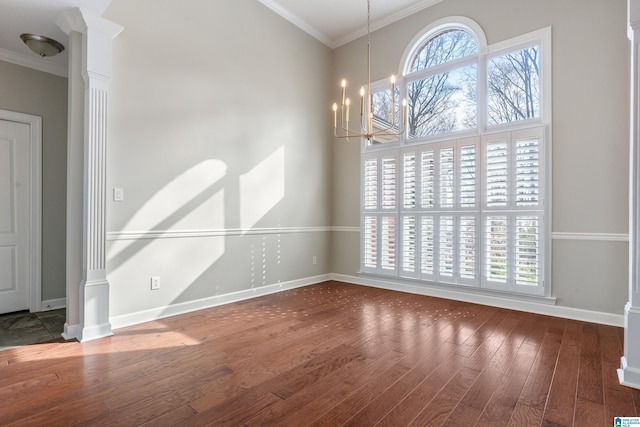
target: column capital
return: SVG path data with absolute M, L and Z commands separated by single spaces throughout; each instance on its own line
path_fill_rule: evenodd
M 94 30 L 113 39 L 123 30 L 123 27 L 82 8 L 75 8 L 64 11 L 55 23 L 67 34 L 69 34 L 74 31 L 86 34 L 89 29 Z
M 94 14 L 82 8 L 77 8 L 64 11 L 56 22 L 59 27 L 66 33 L 70 35 L 73 31 L 82 34 L 82 56 L 83 68 L 82 74 L 86 82 L 90 81 L 93 76 L 97 76 L 99 80 L 109 81 L 111 74 L 112 40 L 125 28 L 121 26 Z

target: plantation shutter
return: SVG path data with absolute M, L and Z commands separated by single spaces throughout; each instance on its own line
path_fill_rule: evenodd
M 394 216 L 382 215 L 381 234 L 381 266 L 382 270 L 395 270 L 396 264 L 396 217 Z
M 417 200 L 416 192 L 417 188 L 416 177 L 416 152 L 408 152 L 403 155 L 403 209 L 411 209 L 416 207 L 416 198 Z
M 540 230 L 539 218 L 532 216 L 517 216 L 515 227 L 515 282 L 517 286 L 537 286 L 540 280 Z
M 523 130 L 488 136 L 485 147 L 486 156 L 484 194 L 485 215 L 484 228 L 484 286 L 493 289 L 532 294 L 541 294 L 544 290 L 544 276 L 542 271 L 544 223 L 543 219 L 544 209 L 543 162 L 544 156 L 543 143 L 543 128 L 532 128 Z
M 378 208 L 379 193 L 378 182 L 378 156 L 369 156 L 363 159 L 362 182 L 362 206 L 363 212 L 361 244 L 361 269 L 364 271 L 376 271 L 378 263 L 378 218 L 377 214 Z
M 363 207 L 365 211 L 376 211 L 378 207 L 378 161 L 377 157 L 366 158 L 364 162 L 363 191 Z
M 502 284 L 507 283 L 508 261 L 507 253 L 508 249 L 508 241 L 509 237 L 508 232 L 507 216 L 488 216 L 486 221 L 484 245 L 485 251 L 485 273 L 488 282 L 496 282 Z
M 464 145 L 460 147 L 459 174 L 459 206 L 462 208 L 476 208 L 477 189 L 478 185 L 476 177 L 477 163 L 477 149 L 476 145 Z
M 422 151 L 421 156 L 421 208 L 433 208 L 435 205 L 435 154 L 433 149 Z
M 464 283 L 474 284 L 477 277 L 478 264 L 477 247 L 477 239 L 478 229 L 477 218 L 474 216 L 463 216 L 460 218 L 459 231 L 459 238 L 458 255 L 459 265 L 458 269 L 459 273 L 460 281 Z
M 539 201 L 539 183 L 540 179 L 539 166 L 540 157 L 539 148 L 539 139 L 535 138 L 529 138 L 516 140 L 516 164 L 515 173 L 516 177 L 515 182 L 516 206 L 537 206 Z
M 455 172 L 454 147 L 444 148 L 440 149 L 439 162 L 439 208 L 453 208 L 455 201 L 454 195 L 455 189 Z
M 363 155 L 362 186 L 362 207 L 361 268 L 363 272 L 432 281 L 436 283 L 464 285 L 506 291 L 540 295 L 544 293 L 544 150 L 543 127 L 512 131 L 391 150 L 381 150 Z
M 402 276 L 415 277 L 416 275 L 416 262 L 417 250 L 416 246 L 417 238 L 416 217 L 413 215 L 404 215 L 402 221 Z
M 397 159 L 395 151 L 368 155 L 363 157 L 362 182 L 362 205 L 361 268 L 362 272 L 369 272 L 379 274 L 395 274 L 398 266 L 398 232 L 397 213 L 398 205 L 397 190 L 398 180 Z
M 438 242 L 439 246 L 438 255 L 438 274 L 440 279 L 446 281 L 451 281 L 455 273 L 454 268 L 455 251 L 454 246 L 454 217 L 450 215 L 442 215 L 439 219 L 439 237 Z
M 491 142 L 486 144 L 486 200 L 486 206 L 491 207 L 507 207 L 509 199 L 508 182 L 509 177 L 508 146 L 509 145 L 507 140 Z
M 420 248 L 420 272 L 422 277 L 426 279 L 432 279 L 435 271 L 435 219 L 433 215 L 425 215 L 421 217 L 420 228 L 420 238 L 421 243 Z
M 381 172 L 382 194 L 382 209 L 387 210 L 396 209 L 396 194 L 397 190 L 396 188 L 397 184 L 396 177 L 396 156 L 391 156 L 389 157 L 383 157 L 381 163 L 382 168 Z

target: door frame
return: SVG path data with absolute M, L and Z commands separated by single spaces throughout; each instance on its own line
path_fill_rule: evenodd
M 29 147 L 29 160 L 30 174 L 29 221 L 30 237 L 29 278 L 28 282 L 29 292 L 29 306 L 30 312 L 41 311 L 42 307 L 42 191 L 42 117 L 0 109 L 0 120 L 22 123 L 29 125 L 30 130 Z

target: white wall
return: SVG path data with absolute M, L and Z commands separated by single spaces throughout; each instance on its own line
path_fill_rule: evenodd
M 119 316 L 332 272 L 357 276 L 359 260 L 359 188 L 360 147 L 356 142 L 334 141 L 329 134 L 330 102 L 339 95 L 337 81 L 346 76 L 356 85 L 365 81 L 365 46 L 363 38 L 332 51 L 256 2 L 190 0 L 185 2 L 114 0 L 103 17 L 126 27 L 114 42 L 114 65 L 109 108 L 108 188 L 123 187 L 126 201 L 108 203 L 108 275 L 111 286 L 111 316 Z M 628 45 L 624 1 L 575 0 L 531 2 L 524 0 L 447 0 L 372 34 L 372 80 L 398 72 L 400 57 L 412 38 L 431 22 L 446 16 L 466 16 L 480 23 L 490 44 L 551 25 L 553 33 L 553 232 L 595 235 L 588 241 L 553 240 L 552 294 L 561 306 L 621 314 L 627 295 L 627 242 L 605 240 L 612 234 L 627 234 L 628 124 Z M 162 290 L 149 291 L 149 277 L 161 276 Z M 344 231 L 326 232 L 328 226 L 347 227 Z
M 553 27 L 553 233 L 595 233 L 589 241 L 553 240 L 552 293 L 562 306 L 622 315 L 627 296 L 628 242 L 606 241 L 612 234 L 626 234 L 628 230 L 628 181 L 629 83 L 628 70 L 629 44 L 626 34 L 626 3 L 622 0 L 549 0 L 532 2 L 527 0 L 447 0 L 372 34 L 372 81 L 398 72 L 402 54 L 413 37 L 433 21 L 449 16 L 467 16 L 482 26 L 490 45 L 547 26 Z M 334 141 L 332 201 L 332 221 L 334 226 L 355 227 L 359 225 L 359 148 L 357 144 Z M 338 96 L 338 81 L 347 76 L 356 88 L 365 80 L 365 39 L 359 39 L 334 51 L 334 98 Z M 359 267 L 358 232 L 336 232 L 331 248 L 333 273 L 356 275 Z
M 330 216 L 328 175 L 330 170 L 330 117 L 328 88 L 331 76 L 331 51 L 256 1 L 218 0 L 159 1 L 155 0 L 113 0 L 103 16 L 125 27 L 113 44 L 113 78 L 110 85 L 109 120 L 108 188 L 124 188 L 124 202 L 108 201 L 108 279 L 111 285 L 111 317 L 124 315 L 328 273 L 330 264 L 328 252 Z M 150 276 L 161 276 L 161 290 L 149 291 Z

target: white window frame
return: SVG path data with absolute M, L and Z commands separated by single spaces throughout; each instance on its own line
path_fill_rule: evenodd
M 393 156 L 396 163 L 395 212 L 384 212 L 378 205 L 376 213 L 361 208 L 361 260 L 364 254 L 364 225 L 366 215 L 376 215 L 378 230 L 377 254 L 381 254 L 380 230 L 382 215 L 395 217 L 395 269 L 383 270 L 379 258 L 375 267 L 367 266 L 361 261 L 361 272 L 419 281 L 435 284 L 464 286 L 510 293 L 549 296 L 551 292 L 551 129 L 551 27 L 535 31 L 489 46 L 480 27 L 470 19 L 462 17 L 451 17 L 434 22 L 413 39 L 406 49 L 401 62 L 399 75 L 405 75 L 410 60 L 425 41 L 445 29 L 462 29 L 475 36 L 480 50 L 478 54 L 411 74 L 412 78 L 478 62 L 477 113 L 477 129 L 458 131 L 440 135 L 408 139 L 403 136 L 397 141 L 372 145 L 362 141 L 362 164 L 371 157 Z M 488 126 L 486 106 L 487 92 L 486 71 L 487 59 L 534 45 L 540 45 L 539 66 L 541 71 L 539 117 L 521 121 Z M 540 144 L 538 179 L 538 203 L 537 207 L 511 205 L 502 207 L 488 206 L 485 199 L 486 183 L 486 168 L 485 147 L 488 142 L 506 135 L 511 143 L 515 147 L 515 141 L 529 135 L 539 138 Z M 540 245 L 538 254 L 542 276 L 537 286 L 516 284 L 512 276 L 515 267 L 512 264 L 507 282 L 490 281 L 485 270 L 485 252 L 484 245 L 486 218 L 493 215 L 509 217 L 509 251 L 513 250 L 516 218 L 523 216 L 536 216 L 540 228 L 538 239 Z M 454 147 L 455 158 L 459 160 L 460 148 L 470 144 L 476 145 L 476 170 L 475 207 L 459 206 L 459 192 L 460 168 L 455 165 L 454 206 L 442 208 L 438 199 L 433 209 L 421 206 L 421 169 L 422 152 L 447 147 Z M 460 245 L 460 218 L 474 217 L 475 221 L 475 277 L 471 279 L 459 277 L 460 253 L 454 257 L 454 276 L 444 277 L 438 271 L 438 240 L 441 236 L 437 223 L 442 216 L 450 216 L 456 224 L 454 228 L 454 245 Z M 434 269 L 432 273 L 424 273 L 421 267 L 423 247 L 422 236 L 423 217 L 434 217 Z M 404 160 L 407 153 L 415 154 L 415 206 L 404 207 Z M 414 218 L 415 247 L 402 245 L 406 218 Z M 399 77 L 397 84 L 402 93 L 406 93 L 406 79 Z M 405 263 L 405 251 L 413 258 L 413 269 L 404 269 L 412 263 Z M 372 82 L 372 88 L 384 88 L 385 82 Z M 436 169 L 434 185 L 439 186 L 440 175 Z M 380 160 L 378 160 L 378 184 L 380 179 Z M 509 262 L 514 264 L 514 254 L 510 254 Z M 514 186 L 514 179 L 510 176 L 509 185 Z M 515 169 L 509 168 L 509 174 L 513 174 Z M 433 167 L 438 168 L 438 158 Z M 364 190 L 364 174 L 361 185 Z

